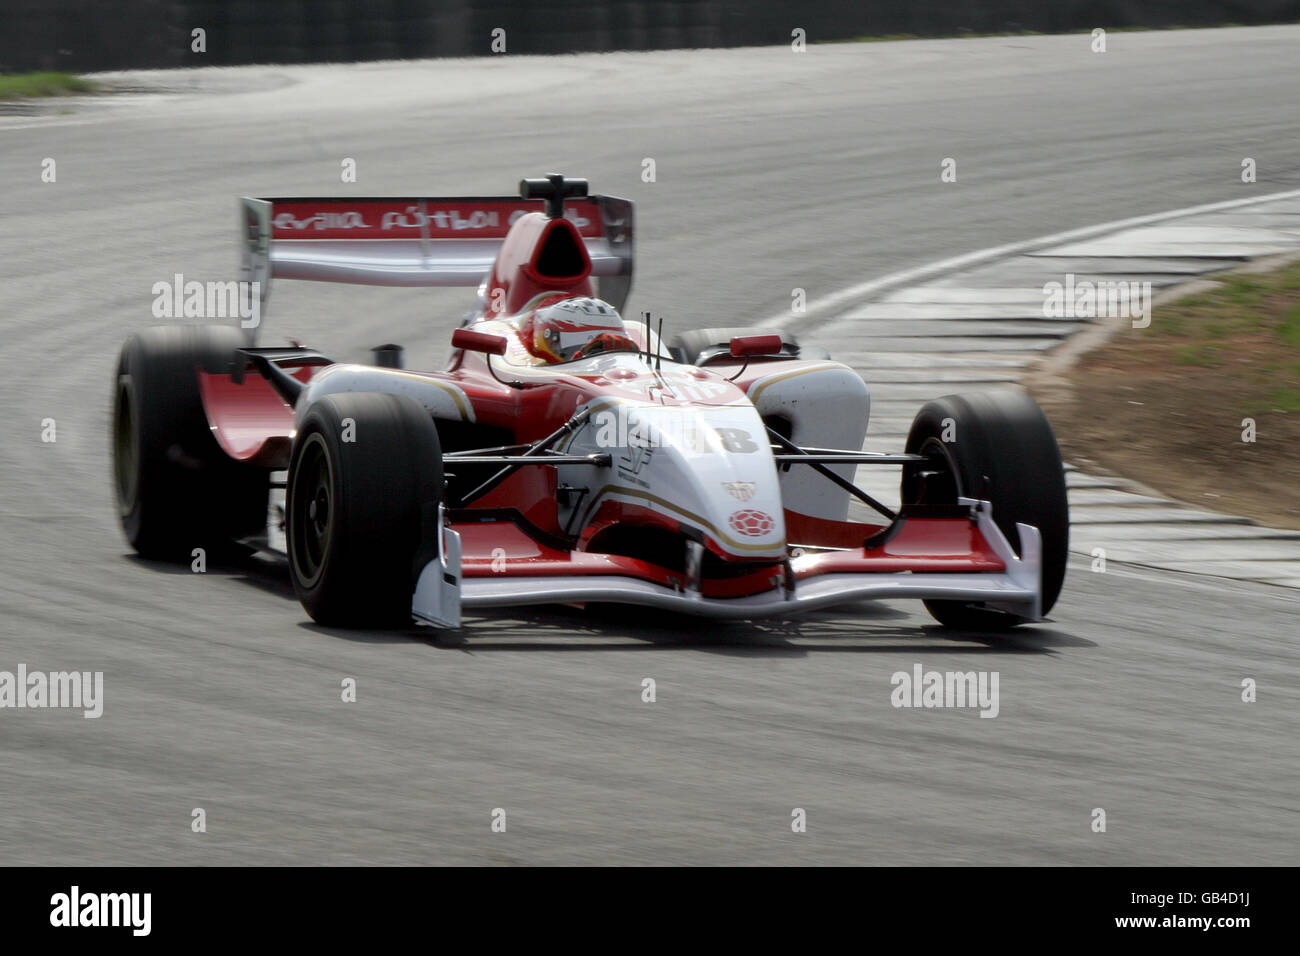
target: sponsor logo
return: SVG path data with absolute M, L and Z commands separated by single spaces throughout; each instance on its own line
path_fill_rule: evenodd
M 499 212 L 478 209 L 463 215 L 456 209 L 427 211 L 418 206 L 408 206 L 404 213 L 390 211 L 383 214 L 381 225 L 382 230 L 397 228 L 422 230 L 428 228 L 456 231 L 491 229 L 500 228 Z M 517 216 L 519 213 L 509 219 L 511 224 Z
M 775 521 L 773 517 L 765 512 L 753 509 L 744 509 L 734 512 L 729 518 L 729 522 L 732 528 L 740 534 L 755 537 L 771 534 L 775 528 Z
M 381 217 L 377 228 L 381 231 L 414 230 L 420 232 L 469 232 L 489 230 L 500 232 L 502 228 L 502 210 L 486 209 L 429 209 L 423 205 L 411 204 L 400 210 L 390 208 L 382 213 L 372 207 L 371 212 Z M 368 230 L 376 228 L 375 223 L 367 220 L 365 210 L 318 211 L 300 218 L 290 211 L 283 210 L 275 214 L 272 223 L 275 229 L 320 232 L 329 231 Z M 591 227 L 591 220 L 567 209 L 565 216 L 580 230 Z M 530 210 L 522 208 L 509 212 L 504 225 L 509 226 Z
M 345 212 L 323 212 L 301 219 L 296 218 L 291 212 L 281 212 L 274 217 L 273 224 L 276 229 L 289 229 L 304 230 L 311 228 L 317 231 L 331 230 L 368 229 L 372 226 L 365 221 L 362 213 L 355 211 Z
M 753 498 L 757 487 L 756 482 L 748 481 L 726 481 L 721 483 L 725 490 L 735 498 L 741 501 L 747 501 Z
M 649 487 L 648 482 L 641 477 L 643 471 L 652 461 L 655 450 L 654 446 L 633 446 L 628 447 L 618 458 L 618 471 L 621 477 L 633 482 L 642 487 Z

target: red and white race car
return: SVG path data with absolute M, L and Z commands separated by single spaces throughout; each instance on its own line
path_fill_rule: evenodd
M 243 199 L 244 278 L 266 296 L 272 277 L 404 286 L 479 285 L 477 307 L 452 337 L 452 357 L 445 371 L 402 370 L 397 347 L 378 348 L 376 365 L 335 363 L 307 347 L 260 347 L 234 326 L 172 326 L 145 330 L 125 343 L 116 375 L 113 438 L 116 488 L 124 534 L 141 555 L 174 558 L 223 540 L 265 544 L 273 473 L 285 471 L 284 540 L 294 588 L 310 616 L 328 626 L 459 625 L 462 609 L 547 603 L 621 602 L 720 618 L 762 618 L 872 598 L 917 597 L 946 625 L 984 630 L 1042 619 L 1060 593 L 1066 563 L 1068 518 L 1062 463 L 1051 428 L 1036 403 L 1013 390 L 948 396 L 921 407 L 902 453 L 863 453 L 870 406 L 868 387 L 848 366 L 802 351 L 792 336 L 748 330 L 695 330 L 663 342 L 649 317 L 623 318 L 632 272 L 633 209 L 628 200 L 588 195 L 586 182 L 555 176 L 522 182 L 520 198 L 404 199 Z M 902 466 L 901 509 L 896 513 L 853 484 L 860 466 Z M 848 520 L 851 497 L 875 509 L 876 522 Z

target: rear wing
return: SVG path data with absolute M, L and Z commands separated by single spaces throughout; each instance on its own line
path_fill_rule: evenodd
M 299 279 L 385 286 L 477 286 L 484 280 L 511 225 L 523 213 L 546 210 L 544 199 L 494 198 L 302 198 L 241 198 L 240 212 L 243 240 L 240 280 L 259 283 L 263 315 L 273 278 Z M 590 257 L 598 295 L 621 310 L 630 290 L 633 262 L 633 203 L 610 195 L 567 199 L 562 213 L 576 225 Z

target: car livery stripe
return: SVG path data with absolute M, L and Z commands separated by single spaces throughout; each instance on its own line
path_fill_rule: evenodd
M 757 403 L 758 398 L 768 386 L 805 374 L 833 369 L 848 368 L 839 363 L 829 363 L 803 367 L 792 371 L 773 375 L 758 379 L 751 385 L 748 393 L 751 402 Z
M 463 390 L 454 385 L 428 376 L 395 370 L 385 370 L 387 374 L 410 379 L 434 386 L 447 392 L 452 398 L 463 420 L 475 422 L 471 407 Z

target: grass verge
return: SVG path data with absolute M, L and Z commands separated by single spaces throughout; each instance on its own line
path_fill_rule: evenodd
M 1248 516 L 1273 526 L 1300 529 L 1300 260 L 1270 271 L 1229 273 L 1218 278 L 1216 288 L 1156 308 L 1149 329 L 1133 329 L 1127 324 L 1101 347 L 1085 355 L 1068 374 L 1071 388 L 1047 407 L 1067 459 L 1098 464 L 1105 470 L 1134 479 L 1169 496 L 1210 509 Z
M 34 72 L 18 74 L 0 74 L 0 100 L 48 97 L 90 92 L 95 89 L 95 85 L 90 81 L 71 74 L 58 72 Z

